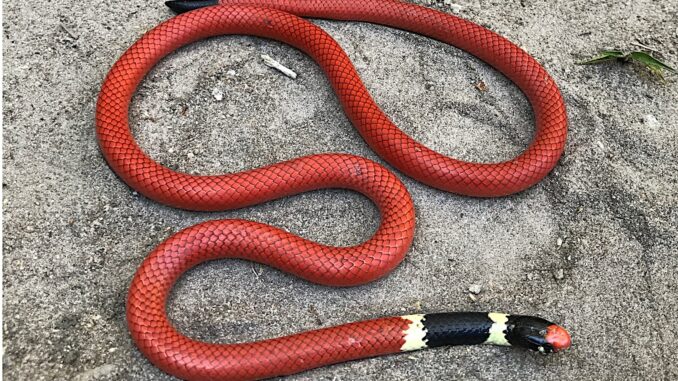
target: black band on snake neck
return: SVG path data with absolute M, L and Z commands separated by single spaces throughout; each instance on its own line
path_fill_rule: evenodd
M 521 347 L 545 353 L 555 352 L 568 348 L 570 344 L 570 336 L 563 328 L 539 317 L 515 315 L 510 315 L 498 313 L 459 312 L 457 313 L 440 313 L 421 315 L 409 315 L 401 317 L 412 322 L 409 327 L 404 333 L 405 342 L 401 350 L 406 351 L 442 346 L 486 344 Z
M 464 312 L 458 313 L 446 313 L 426 314 L 423 322 L 426 332 L 424 339 L 428 347 L 435 347 L 447 345 L 466 345 L 481 344 L 486 342 L 490 335 L 490 329 L 494 323 L 486 313 Z

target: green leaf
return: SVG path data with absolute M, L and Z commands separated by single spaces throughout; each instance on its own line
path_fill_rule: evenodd
M 598 56 L 586 61 L 577 63 L 581 65 L 589 65 L 598 64 L 613 60 L 636 63 L 642 65 L 653 74 L 663 80 L 664 80 L 663 70 L 667 70 L 676 73 L 675 69 L 653 57 L 648 53 L 637 51 L 633 51 L 627 54 L 621 51 L 602 51 Z
M 632 52 L 627 55 L 627 59 L 640 63 L 644 65 L 649 69 L 654 72 L 659 72 L 660 74 L 663 69 L 676 73 L 675 69 L 658 60 L 646 53 L 642 52 Z
M 592 59 L 577 63 L 583 65 L 589 65 L 598 64 L 612 60 L 621 59 L 625 59 L 625 54 L 620 51 L 602 51 Z

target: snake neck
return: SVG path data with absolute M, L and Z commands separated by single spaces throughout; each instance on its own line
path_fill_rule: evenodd
M 498 313 L 461 312 L 457 313 L 440 313 L 420 315 L 408 315 L 401 318 L 412 321 L 405 333 L 405 342 L 400 350 L 407 351 L 443 346 L 489 344 L 506 346 L 511 345 L 507 336 L 507 326 L 509 315 Z

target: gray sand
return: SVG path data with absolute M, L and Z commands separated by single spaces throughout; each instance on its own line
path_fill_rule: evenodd
M 499 199 L 474 199 L 437 191 L 401 175 L 417 206 L 417 233 L 408 258 L 387 279 L 350 289 L 322 288 L 261 265 L 237 261 L 216 261 L 193 270 L 178 283 L 168 311 L 180 331 L 198 339 L 220 342 L 258 339 L 383 315 L 454 310 L 492 310 L 541 315 L 563 324 L 574 334 L 574 348 L 568 352 L 548 357 L 519 350 L 481 346 L 431 350 L 337 365 L 290 377 L 294 380 L 556 379 L 561 380 L 678 379 L 674 342 L 678 334 L 678 195 L 678 76 L 670 75 L 664 85 L 631 65 L 578 66 L 574 63 L 606 47 L 635 48 L 636 41 L 663 51 L 668 62 L 678 65 L 678 5 L 676 1 L 486 1 L 435 2 L 437 9 L 457 13 L 501 33 L 530 52 L 557 79 L 569 108 L 570 134 L 563 160 L 543 182 L 521 194 Z M 206 219 L 237 217 L 269 223 L 326 244 L 350 245 L 368 238 L 379 223 L 376 210 L 366 198 L 347 191 L 329 190 L 300 195 L 237 211 L 207 214 L 174 210 L 137 195 L 111 172 L 100 155 L 94 136 L 94 104 L 104 76 L 118 56 L 143 33 L 172 14 L 158 1 L 111 2 L 54 0 L 4 1 L 4 302 L 4 373 L 8 380 L 170 380 L 135 349 L 126 328 L 124 303 L 129 282 L 147 252 L 172 233 Z M 320 70 L 307 56 L 281 44 L 251 37 L 222 37 L 194 44 L 163 61 L 144 81 L 132 105 L 131 119 L 135 135 L 149 155 L 174 169 L 204 174 L 241 170 L 318 152 L 349 152 L 381 162 L 347 121 Z M 346 49 L 376 100 L 401 128 L 433 149 L 466 160 L 497 161 L 515 157 L 528 143 L 533 133 L 532 112 L 522 93 L 504 77 L 460 50 L 409 33 L 361 23 L 316 21 Z M 263 64 L 259 54 L 269 54 L 301 75 L 293 81 Z M 483 288 L 473 301 L 467 289 L 474 284 Z M 485 93 L 473 87 L 480 79 L 488 85 Z M 221 102 L 212 93 L 222 91 Z

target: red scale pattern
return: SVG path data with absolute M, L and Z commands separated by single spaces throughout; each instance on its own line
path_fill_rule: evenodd
M 248 34 L 283 41 L 311 55 L 326 73 L 347 115 L 371 147 L 382 157 L 408 175 L 434 187 L 472 196 L 498 196 L 520 191 L 536 183 L 552 169 L 563 151 L 566 133 L 566 114 L 559 91 L 544 69 L 522 50 L 489 30 L 453 16 L 414 5 L 388 0 L 352 1 L 311 1 L 271 0 L 257 1 L 258 7 L 236 0 L 225 6 L 210 7 L 180 15 L 151 30 L 125 52 L 109 72 L 98 99 L 96 116 L 97 134 L 102 151 L 110 166 L 127 184 L 153 200 L 180 208 L 209 211 L 239 208 L 318 188 L 345 188 L 361 192 L 374 201 L 381 213 L 381 224 L 374 236 L 360 245 L 345 248 L 331 247 L 309 241 L 271 226 L 243 220 L 209 221 L 181 231 L 158 246 L 145 260 L 132 281 L 127 304 L 128 327 L 139 348 L 153 363 L 168 373 L 187 379 L 255 379 L 287 374 L 342 361 L 398 352 L 404 341 L 403 333 L 410 321 L 397 317 L 365 321 L 258 342 L 237 344 L 212 344 L 194 341 L 176 331 L 166 317 L 165 304 L 173 283 L 188 269 L 204 261 L 222 258 L 242 258 L 264 263 L 320 284 L 343 286 L 362 284 L 384 276 L 401 262 L 413 239 L 415 216 L 411 197 L 401 182 L 384 167 L 361 157 L 337 154 L 314 155 L 243 172 L 218 176 L 196 176 L 172 171 L 148 158 L 136 143 L 128 126 L 128 107 L 137 85 L 155 64 L 173 50 L 202 38 L 226 34 Z M 515 160 L 494 164 L 465 163 L 439 154 L 419 144 L 394 126 L 371 98 L 346 54 L 331 37 L 314 25 L 283 11 L 305 16 L 374 22 L 419 33 L 458 46 L 491 64 L 515 82 L 532 102 L 538 130 L 529 148 Z

